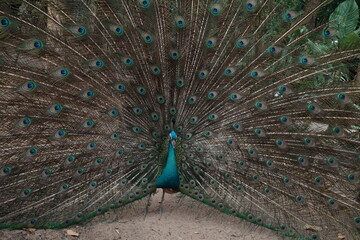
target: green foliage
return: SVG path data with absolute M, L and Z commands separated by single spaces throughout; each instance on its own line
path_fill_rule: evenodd
M 341 50 L 345 50 L 360 49 L 360 37 L 354 32 L 350 32 L 341 39 L 340 40 L 340 48 Z
M 347 0 L 339 5 L 331 15 L 330 14 L 329 21 L 331 22 L 328 27 L 336 29 L 337 37 L 342 38 L 346 35 L 355 30 L 358 24 L 359 16 L 359 9 L 357 3 L 353 0 Z

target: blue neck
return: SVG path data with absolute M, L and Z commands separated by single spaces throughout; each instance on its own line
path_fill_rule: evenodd
M 168 154 L 167 159 L 165 167 L 162 172 L 158 179 L 156 180 L 156 184 L 157 188 L 179 188 L 179 184 L 180 184 L 176 161 L 175 150 L 171 142 L 169 143 Z

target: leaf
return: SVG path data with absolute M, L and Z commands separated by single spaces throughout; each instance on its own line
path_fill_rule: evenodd
M 344 37 L 347 34 L 354 31 L 356 28 L 358 23 L 359 17 L 359 9 L 357 3 L 353 0 L 346 0 L 337 7 L 334 12 L 330 15 L 329 20 L 331 22 L 329 25 L 330 28 L 334 28 L 337 32 L 337 36 L 340 38 Z
M 342 233 L 338 233 L 338 239 L 345 239 L 346 237 L 346 235 Z
M 80 234 L 76 232 L 69 229 L 69 230 L 66 231 L 67 235 L 77 237 L 81 236 L 80 235 Z
M 31 233 L 33 233 L 38 229 L 32 228 L 23 228 L 24 231 L 27 231 Z
M 306 230 L 317 232 L 322 231 L 322 228 L 317 226 L 307 225 L 305 227 Z
M 340 39 L 340 49 L 343 50 L 349 50 L 360 49 L 360 37 L 354 32 L 352 32 L 348 34 L 347 35 Z

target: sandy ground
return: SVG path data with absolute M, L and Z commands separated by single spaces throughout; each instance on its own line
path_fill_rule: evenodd
M 185 196 L 183 197 L 179 194 L 166 194 L 163 206 L 163 213 L 160 215 L 159 209 L 162 192 L 160 189 L 151 199 L 151 204 L 147 215 L 144 218 L 144 212 L 148 199 L 143 199 L 123 208 L 116 209 L 101 216 L 96 217 L 81 225 L 71 227 L 67 229 L 51 230 L 37 230 L 33 232 L 22 230 L 0 230 L 0 240 L 46 240 L 68 239 L 77 240 L 139 240 L 198 240 L 202 239 L 211 240 L 220 240 L 225 239 L 236 240 L 271 240 L 284 239 L 266 228 L 259 227 L 236 218 L 219 212 L 208 206 Z M 77 237 L 69 236 L 67 232 L 69 229 L 80 235 Z

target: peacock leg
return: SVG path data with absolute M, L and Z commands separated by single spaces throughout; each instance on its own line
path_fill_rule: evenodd
M 160 215 L 159 219 L 160 221 L 163 211 L 163 205 L 165 193 L 165 190 L 163 189 L 162 197 L 159 208 Z
M 145 205 L 144 216 L 144 221 L 147 215 L 148 211 L 148 210 L 151 204 L 151 195 L 153 194 L 149 194 L 148 196 L 148 200 L 146 206 Z

